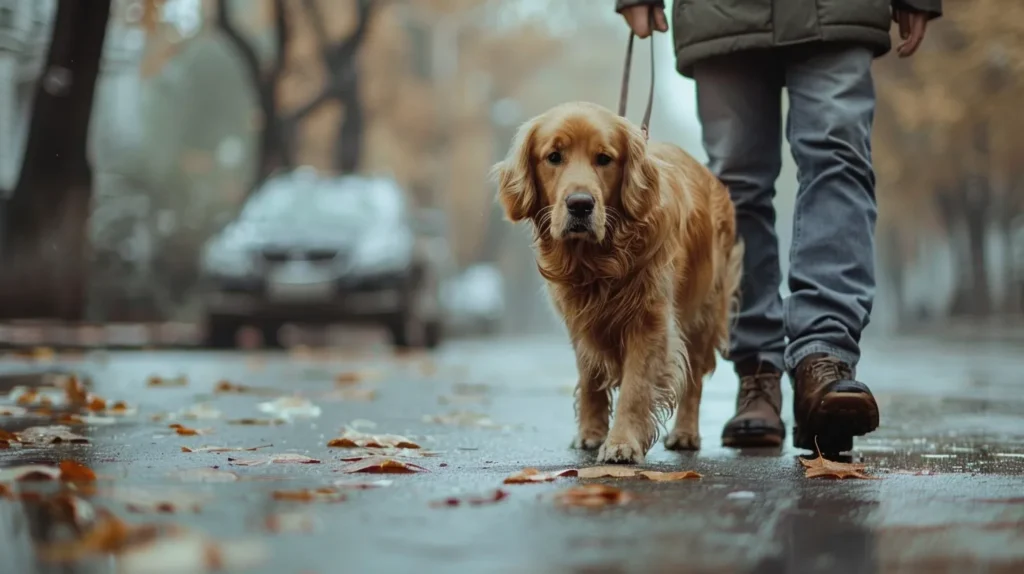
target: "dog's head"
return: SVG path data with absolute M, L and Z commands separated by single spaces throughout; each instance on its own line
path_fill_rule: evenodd
M 603 107 L 586 103 L 571 103 L 556 107 L 524 124 L 517 134 L 507 158 L 495 166 L 499 184 L 498 197 L 508 219 L 514 222 L 531 219 L 538 230 L 555 241 L 585 241 L 602 243 L 609 231 L 627 223 L 625 219 L 642 220 L 659 201 L 658 172 L 647 152 L 646 142 L 641 129 Z

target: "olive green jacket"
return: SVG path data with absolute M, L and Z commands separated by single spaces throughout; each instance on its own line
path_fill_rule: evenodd
M 922 11 L 934 18 L 941 16 L 941 0 L 675 0 L 672 15 L 677 66 L 681 74 L 692 77 L 693 64 L 705 58 L 754 49 L 764 49 L 818 41 L 833 42 L 852 42 L 871 47 L 879 57 L 891 50 L 890 29 L 893 8 Z M 664 7 L 664 0 L 616 0 L 616 12 L 638 4 Z

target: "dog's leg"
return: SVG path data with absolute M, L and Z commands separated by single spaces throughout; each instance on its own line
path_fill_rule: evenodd
M 715 364 L 714 347 L 715 343 L 713 333 L 704 331 L 691 333 L 685 340 L 688 347 L 687 358 L 687 367 L 679 399 L 674 427 L 666 437 L 664 443 L 665 447 L 670 450 L 700 450 L 701 441 L 699 431 L 699 413 L 704 377 L 713 370 Z
M 670 373 L 669 362 L 670 349 L 666 330 L 655 328 L 633 334 L 625 340 L 625 344 L 621 386 L 612 426 L 607 439 L 599 451 L 598 461 L 608 463 L 643 463 L 646 453 L 657 439 L 658 425 L 674 406 L 677 388 Z
M 608 433 L 611 403 L 611 387 L 607 372 L 599 358 L 587 353 L 577 346 L 576 350 L 579 379 L 575 393 L 578 428 L 578 432 L 572 444 L 573 448 L 589 450 L 598 449 L 604 441 Z

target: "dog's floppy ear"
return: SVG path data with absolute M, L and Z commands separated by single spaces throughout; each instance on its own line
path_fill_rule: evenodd
M 531 153 L 536 127 L 533 121 L 523 124 L 518 130 L 506 159 L 493 167 L 492 174 L 498 181 L 498 200 L 501 204 L 508 219 L 514 223 L 532 217 L 535 212 L 538 200 L 534 177 Z
M 660 201 L 659 178 L 657 167 L 647 153 L 647 143 L 642 131 L 626 120 L 620 118 L 619 127 L 621 136 L 624 142 L 625 155 L 621 201 L 624 209 L 629 216 L 638 220 L 644 218 Z

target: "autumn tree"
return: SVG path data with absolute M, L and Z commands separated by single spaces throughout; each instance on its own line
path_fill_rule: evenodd
M 952 240 L 957 264 L 956 288 L 950 311 L 955 314 L 985 315 L 995 310 L 990 274 L 989 237 L 996 232 L 1004 238 L 1005 293 L 1018 291 L 1020 278 L 1013 274 L 1011 237 L 1024 211 L 1024 168 L 1019 161 L 1024 148 L 1024 120 L 1017 109 L 1024 96 L 1022 57 L 1024 53 L 1024 5 L 1012 0 L 975 0 L 969 4 L 952 0 L 943 19 L 930 29 L 928 40 L 920 53 L 906 62 L 886 61 L 879 69 L 879 119 L 875 137 L 875 161 L 879 171 L 883 226 L 899 229 L 894 235 L 922 232 L 922 225 L 930 222 Z M 1020 295 L 1005 297 L 1007 311 L 1020 311 Z
M 0 266 L 0 318 L 54 318 L 77 321 L 84 315 L 89 259 L 87 223 L 92 199 L 93 177 L 87 150 L 87 143 L 95 89 L 111 7 L 111 0 L 59 0 L 51 40 L 41 77 L 35 91 L 25 150 L 18 180 L 6 208 L 2 231 Z

